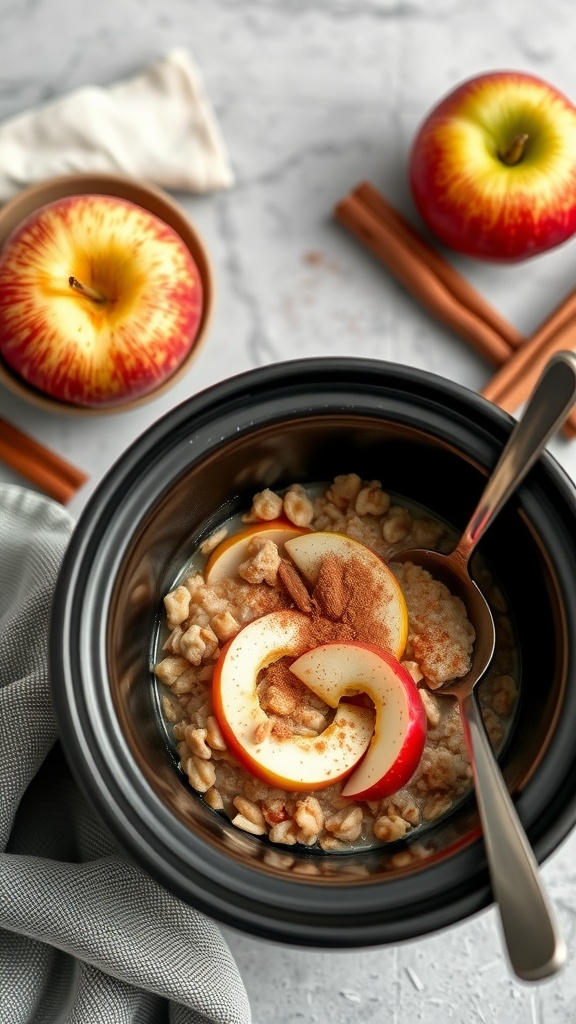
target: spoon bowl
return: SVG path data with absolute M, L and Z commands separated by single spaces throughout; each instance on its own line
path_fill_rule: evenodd
M 525 981 L 539 980 L 556 972 L 565 961 L 566 950 L 538 875 L 538 866 L 501 774 L 484 726 L 475 690 L 490 664 L 495 646 L 495 625 L 488 603 L 469 573 L 468 566 L 472 553 L 500 510 L 525 477 L 550 438 L 565 421 L 576 399 L 576 355 L 572 352 L 559 352 L 547 363 L 520 419 L 514 427 L 473 514 L 455 550 L 448 555 L 421 549 L 406 550 L 395 555 L 393 561 L 419 565 L 444 584 L 453 595 L 461 598 L 476 633 L 471 666 L 465 675 L 442 686 L 440 692 L 453 695 L 457 699 L 470 758 L 493 891 L 498 904 L 504 937 L 512 969 Z
M 394 556 L 394 562 L 410 562 L 425 569 L 437 580 L 443 583 L 453 596 L 459 597 L 464 604 L 468 618 L 474 628 L 476 634 L 470 668 L 466 675 L 445 684 L 441 687 L 442 693 L 460 697 L 471 692 L 484 676 L 490 665 L 494 653 L 496 638 L 494 619 L 488 603 L 481 590 L 468 573 L 467 566 L 462 560 L 458 548 L 449 555 L 425 549 L 413 549 Z

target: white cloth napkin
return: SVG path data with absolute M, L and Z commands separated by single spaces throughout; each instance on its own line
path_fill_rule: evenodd
M 51 598 L 59 567 L 74 521 L 58 503 L 16 485 L 0 485 L 0 852 L 0 993 L 0 1024 L 161 1024 L 250 1024 L 250 1013 L 246 993 L 227 945 L 215 924 L 165 891 L 118 850 L 73 781 L 56 739 L 47 667 L 47 649 Z
M 214 112 L 206 95 L 198 69 L 186 50 L 174 49 L 135 77 L 105 87 L 85 86 L 55 101 L 4 122 L 0 127 L 0 203 L 6 201 L 27 186 L 55 176 L 77 172 L 115 173 L 145 180 L 168 190 L 202 192 L 230 187 L 234 180 L 229 158 Z

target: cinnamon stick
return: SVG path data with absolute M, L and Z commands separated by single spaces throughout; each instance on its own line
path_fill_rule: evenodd
M 576 297 L 571 297 L 571 301 L 553 313 L 547 323 L 558 324 L 556 329 L 544 330 L 546 325 L 529 340 L 494 376 L 482 393 L 484 397 L 498 405 L 507 412 L 513 413 L 529 396 L 546 363 L 552 355 L 561 350 L 576 350 Z M 570 437 L 576 437 L 576 410 L 574 410 L 564 425 L 564 433 Z M 567 319 L 561 314 L 573 304 L 575 307 L 573 319 Z
M 508 361 L 492 378 L 482 391 L 482 395 L 507 411 L 514 412 L 527 398 L 546 361 L 556 352 L 562 349 L 576 349 L 576 291 L 572 291 L 564 300 L 547 318 L 520 350 L 510 357 Z M 570 436 L 576 436 L 576 410 L 570 416 L 565 425 L 564 431 Z
M 372 251 L 416 298 L 449 327 L 466 340 L 492 364 L 500 368 L 482 392 L 483 396 L 512 413 L 527 399 L 547 359 L 561 348 L 576 348 L 576 291 L 572 292 L 545 320 L 528 341 L 478 294 L 468 283 L 402 216 L 369 182 L 362 182 L 335 207 L 336 218 Z M 576 409 L 565 423 L 563 430 L 568 437 L 576 437 Z
M 38 487 L 46 494 L 62 504 L 66 504 L 86 481 L 88 477 L 61 457 L 0 417 L 0 460 Z
M 368 247 L 394 274 L 407 289 L 430 311 L 439 319 L 466 340 L 489 361 L 497 365 L 503 364 L 510 356 L 510 347 L 500 334 L 473 310 L 464 305 L 448 288 L 428 263 L 424 262 L 400 237 L 389 223 L 382 220 L 356 195 L 350 194 L 336 205 L 335 217 Z

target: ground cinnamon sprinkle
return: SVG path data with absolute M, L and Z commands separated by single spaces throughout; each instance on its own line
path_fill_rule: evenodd
M 330 642 L 369 642 L 388 649 L 389 643 L 389 629 L 374 609 L 381 599 L 381 587 L 370 568 L 357 559 L 344 560 L 329 554 L 322 560 L 318 577 L 311 594 L 295 566 L 283 558 L 278 574 L 279 581 L 298 609 L 306 614 L 307 618 L 301 632 L 299 654 Z M 269 666 L 263 673 L 259 683 L 260 704 L 265 712 L 281 718 L 296 715 L 309 705 L 311 691 L 290 672 L 290 666 L 296 658 L 284 657 Z M 275 719 L 273 733 L 278 737 L 290 734 L 288 724 Z
M 390 629 L 380 613 L 373 611 L 377 605 L 381 610 L 382 594 L 382 584 L 378 582 L 370 568 L 358 559 L 343 560 L 334 555 L 329 555 L 322 561 L 318 578 L 312 594 L 315 607 L 325 616 L 339 624 L 338 636 L 342 636 L 342 627 L 347 627 L 348 638 L 354 641 L 369 642 L 386 649 L 390 647 Z

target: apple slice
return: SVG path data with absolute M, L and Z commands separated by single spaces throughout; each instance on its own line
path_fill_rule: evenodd
M 366 612 L 364 625 L 357 629 L 359 642 L 373 642 L 400 660 L 405 648 L 408 631 L 408 614 L 405 600 L 398 581 L 384 560 L 365 545 L 342 534 L 327 532 L 312 532 L 285 542 L 285 551 L 295 563 L 306 579 L 314 585 L 318 582 L 322 566 L 326 559 L 337 558 L 342 567 L 343 574 L 343 589 L 350 601 L 364 606 Z M 346 578 L 346 565 L 350 570 L 350 580 Z
M 306 652 L 292 664 L 291 671 L 330 706 L 336 706 L 341 698 L 362 692 L 368 694 L 375 706 L 376 717 L 372 741 L 364 758 L 345 784 L 341 795 L 354 799 L 375 800 L 392 795 L 408 782 L 420 762 L 426 738 L 426 717 L 419 691 L 407 670 L 386 652 L 369 644 L 357 643 L 329 643 Z
M 211 553 L 207 561 L 204 573 L 205 582 L 209 586 L 213 586 L 225 578 L 234 577 L 237 573 L 239 566 L 249 558 L 248 549 L 251 540 L 257 535 L 264 540 L 274 542 L 281 549 L 286 541 L 309 531 L 303 528 L 296 526 L 286 519 L 277 519 L 270 521 L 256 523 L 222 541 Z
M 349 773 L 368 748 L 373 731 L 374 715 L 372 709 L 345 704 L 339 705 L 333 722 L 317 737 L 298 736 L 278 737 L 266 732 L 269 719 L 259 703 L 256 687 L 258 672 L 273 662 L 287 655 L 298 656 L 306 650 L 310 624 L 307 616 L 295 610 L 284 610 L 268 614 L 250 622 L 225 646 L 216 665 L 213 680 L 213 702 L 215 714 L 227 744 L 240 763 L 256 776 L 271 785 L 289 790 L 317 790 L 328 786 Z

